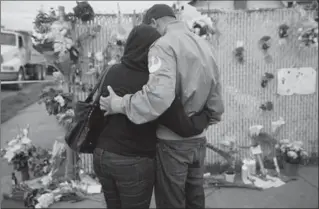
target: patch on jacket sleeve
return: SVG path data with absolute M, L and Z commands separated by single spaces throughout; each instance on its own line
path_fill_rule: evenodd
M 162 65 L 162 60 L 157 56 L 151 56 L 151 57 L 148 68 L 149 68 L 149 72 L 152 73 L 153 73 L 160 69 Z

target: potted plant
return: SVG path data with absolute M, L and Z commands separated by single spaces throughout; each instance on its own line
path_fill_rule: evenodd
M 227 170 L 226 170 L 224 174 L 225 175 L 225 179 L 228 183 L 229 182 L 233 183 L 235 180 L 236 173 L 235 172 L 235 167 L 232 165 L 231 164 Z
M 300 141 L 291 141 L 287 139 L 283 139 L 285 140 L 280 140 L 278 144 L 276 146 L 277 151 L 283 162 L 283 166 L 285 175 L 290 176 L 297 176 L 298 172 L 299 164 L 301 164 L 303 158 L 307 156 L 307 152 L 305 151 L 303 147 L 303 143 Z
M 233 183 L 235 180 L 235 159 L 234 154 L 238 152 L 237 151 L 235 148 L 235 141 L 233 138 L 229 137 L 227 137 L 221 144 L 224 148 L 224 149 L 229 156 L 227 159 L 228 167 L 224 173 L 225 179 L 228 183 L 229 182 Z
M 225 178 L 225 180 L 229 182 L 234 182 L 235 174 L 235 159 L 234 155 L 239 152 L 235 145 L 235 139 L 232 137 L 226 137 L 225 140 L 220 143 L 222 149 L 219 148 L 210 143 L 208 143 L 206 144 L 207 148 L 208 148 L 219 154 L 221 156 L 227 161 L 227 169 L 223 171 Z

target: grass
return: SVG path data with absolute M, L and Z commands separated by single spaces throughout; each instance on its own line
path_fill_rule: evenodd
M 18 112 L 38 101 L 43 88 L 46 86 L 52 85 L 53 84 L 45 83 L 39 83 L 31 85 L 25 87 L 25 89 L 14 94 L 6 97 L 1 100 L 1 124 L 7 121 L 13 117 L 18 114 Z

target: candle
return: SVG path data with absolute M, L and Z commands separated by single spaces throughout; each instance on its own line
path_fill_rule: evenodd
M 256 173 L 256 160 L 252 159 L 246 159 L 243 161 L 244 165 L 246 165 L 248 169 L 248 175 L 255 175 Z

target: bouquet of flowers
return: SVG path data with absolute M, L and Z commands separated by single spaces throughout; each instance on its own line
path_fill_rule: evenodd
M 180 16 L 183 21 L 185 21 L 190 30 L 201 37 L 206 39 L 210 39 L 213 35 L 220 35 L 220 33 L 216 26 L 217 25 L 215 20 L 214 20 L 210 17 L 206 15 L 202 15 L 201 13 L 196 10 L 196 8 L 188 4 L 186 4 L 182 6 L 181 14 Z
M 74 189 L 70 183 L 64 181 L 58 180 L 55 181 L 50 183 L 50 185 L 46 185 L 45 187 L 39 188 L 34 188 L 30 190 L 26 191 L 24 199 L 24 205 L 29 208 L 46 208 L 50 207 L 53 203 L 61 201 L 76 201 L 84 199 L 82 195 Z
M 318 27 L 315 28 L 305 29 L 300 28 L 299 30 L 300 34 L 299 38 L 298 38 L 301 42 L 303 44 L 306 46 L 314 46 L 318 47 Z
M 65 144 L 57 141 L 56 140 L 53 146 L 50 162 L 51 164 L 51 172 L 53 176 L 56 172 L 57 172 L 59 168 L 62 164 L 66 158 L 66 151 Z
M 74 16 L 81 20 L 81 21 L 85 22 L 93 20 L 95 15 L 94 11 L 90 4 L 86 1 L 76 1 L 77 6 L 73 8 L 74 14 Z
M 297 6 L 295 9 L 300 13 L 301 17 L 301 19 L 297 26 L 299 35 L 298 39 L 300 42 L 301 46 L 312 47 L 318 47 L 318 23 L 313 17 L 309 16 L 305 10 L 305 9 L 300 6 Z
M 29 155 L 33 147 L 32 143 L 31 145 L 31 140 L 28 138 L 29 128 L 28 126 L 27 128 L 23 129 L 22 130 L 16 137 L 7 143 L 7 148 L 1 150 L 1 157 L 7 160 L 8 163 L 13 165 L 14 169 L 18 171 L 22 171 L 22 170 L 27 168 L 28 166 L 28 161 Z
M 72 25 L 70 21 L 72 21 L 68 15 L 64 15 L 62 20 L 57 15 L 56 17 L 55 12 L 51 12 L 51 14 L 48 14 L 40 10 L 35 19 L 34 24 L 34 30 L 32 35 L 34 44 L 34 48 L 38 51 L 44 54 L 48 60 L 53 60 L 54 61 L 58 60 L 61 62 L 65 60 L 68 54 L 72 61 L 76 62 L 78 59 L 78 52 L 74 45 L 74 41 L 72 39 L 71 35 Z
M 58 90 L 51 88 L 47 89 L 44 89 L 42 95 L 40 95 L 40 99 L 39 104 L 40 104 L 44 103 L 46 107 L 47 111 L 50 115 L 55 115 L 57 118 L 58 122 L 62 125 L 67 128 L 70 124 L 72 121 L 73 116 L 74 118 L 73 101 L 73 94 L 67 93 L 63 93 L 63 91 L 62 90 Z
M 6 159 L 8 163 L 13 165 L 14 170 L 18 171 L 22 173 L 22 181 L 30 180 L 30 176 L 29 172 L 33 172 L 32 173 L 34 177 L 42 176 L 49 173 L 50 168 L 51 164 L 51 154 L 48 150 L 37 147 L 33 145 L 31 141 L 28 137 L 29 127 L 22 129 L 21 133 L 18 134 L 13 140 L 9 141 L 6 148 L 2 150 L 2 158 Z
M 34 177 L 44 177 L 40 180 L 44 185 L 48 184 L 44 182 L 51 182 L 54 176 L 66 158 L 66 151 L 65 146 L 62 142 L 55 141 L 52 151 L 47 150 L 39 147 L 34 147 L 29 155 L 30 156 L 28 161 L 29 165 L 30 171 L 32 171 Z M 51 176 L 49 178 L 45 177 L 47 176 Z
M 292 164 L 300 164 L 303 158 L 304 158 L 309 155 L 306 152 L 303 147 L 303 143 L 300 141 L 291 141 L 287 139 L 282 139 L 284 140 L 280 140 L 278 144 L 277 143 L 276 148 L 279 153 L 286 162 Z
M 51 24 L 58 19 L 54 12 L 51 12 L 51 14 L 48 14 L 41 10 L 40 10 L 36 16 L 34 22 L 34 28 L 36 32 L 40 34 L 44 34 L 48 32 L 49 32 Z
M 36 177 L 40 177 L 45 175 L 49 173 L 50 166 L 51 152 L 48 151 L 48 150 L 33 146 L 29 151 L 28 162 L 28 164 L 29 170 L 33 172 L 33 176 Z
M 40 186 L 32 186 L 31 181 L 28 186 L 31 190 L 26 191 L 27 193 L 24 198 L 25 206 L 29 207 L 38 208 L 47 208 L 51 205 L 56 202 L 63 201 L 80 201 L 84 199 L 84 194 L 97 194 L 101 192 L 101 185 L 93 179 L 89 177 L 83 173 L 79 175 L 82 176 L 81 181 L 72 181 L 74 180 L 69 181 L 64 178 L 55 178 L 45 182 L 42 180 L 50 178 L 50 174 L 44 178 L 40 179 L 41 183 L 42 182 Z

